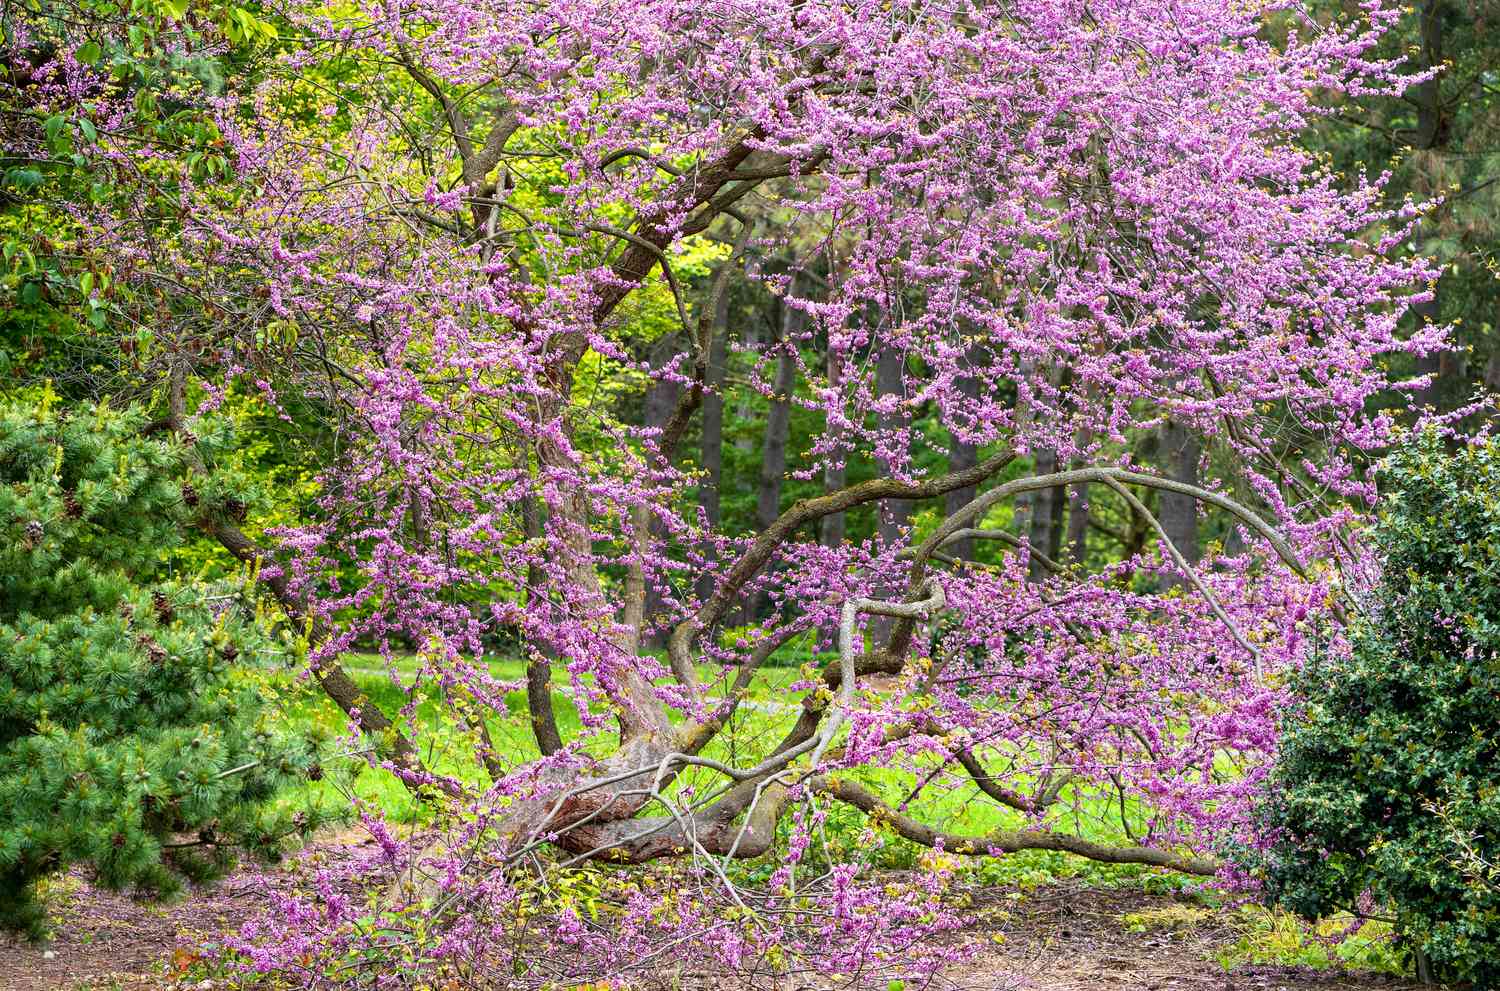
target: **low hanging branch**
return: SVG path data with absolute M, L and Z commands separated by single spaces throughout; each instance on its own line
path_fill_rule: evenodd
M 749 673 L 741 670 L 726 708 L 682 735 L 683 748 L 663 754 L 654 766 L 618 772 L 602 786 L 597 780 L 566 794 L 554 807 L 561 810 L 575 795 L 614 783 L 633 782 L 650 773 L 650 785 L 632 789 L 637 797 L 673 809 L 670 816 L 609 822 L 596 801 L 589 815 L 564 829 L 564 846 L 583 858 L 602 856 L 640 861 L 692 848 L 699 855 L 752 856 L 763 849 L 781 809 L 798 783 L 787 778 L 791 764 L 806 755 L 810 769 L 818 769 L 848 717 L 863 657 L 854 647 L 855 622 L 861 613 L 890 616 L 903 621 L 877 657 L 902 658 L 916 620 L 933 617 L 947 603 L 940 586 L 922 575 L 922 563 L 949 542 L 968 536 L 999 539 L 1018 547 L 1023 543 L 1007 533 L 964 526 L 1001 500 L 1028 491 L 1086 481 L 1102 483 L 1119 492 L 1155 529 L 1173 557 L 1241 647 L 1255 658 L 1259 678 L 1260 656 L 1173 545 L 1151 513 L 1123 486 L 1127 483 L 1182 492 L 1231 512 L 1262 537 L 1299 574 L 1305 570 L 1282 536 L 1253 511 L 1218 492 L 1119 468 L 1083 468 L 1014 480 L 986 492 L 948 518 L 922 542 L 897 556 L 914 560 L 912 601 L 897 603 L 854 597 L 840 606 L 838 666 L 826 680 L 838 690 L 832 706 L 804 703 L 803 717 L 772 754 L 756 764 L 741 767 L 695 755 L 722 726 L 749 682 Z M 1215 861 L 1142 846 L 1112 847 L 1049 831 L 999 831 L 984 837 L 945 833 L 885 805 L 866 788 L 828 775 L 813 775 L 799 784 L 875 815 L 910 840 L 968 853 L 1009 852 L 1026 849 L 1060 850 L 1108 862 L 1139 863 L 1206 875 L 1218 870 Z M 881 481 L 797 505 L 761 536 L 731 570 L 731 575 L 747 574 L 771 555 L 776 531 L 882 493 L 934 494 L 975 473 L 992 474 L 1010 458 L 1001 455 L 970 472 L 946 477 L 920 487 Z M 695 811 L 676 809 L 664 789 L 680 769 L 691 766 L 713 770 L 736 785 L 716 803 Z M 1062 776 L 1031 800 L 999 787 L 970 750 L 962 747 L 955 759 L 983 790 L 1017 811 L 1034 812 L 1054 802 L 1071 775 Z M 756 653 L 761 664 L 788 638 L 790 627 Z M 694 619 L 679 624 L 674 639 L 694 630 Z M 699 619 L 716 614 L 713 599 L 699 612 Z M 560 823 L 550 817 L 537 833 L 556 829 Z M 1067 569 L 1050 561 L 1050 570 L 1063 575 Z M 741 814 L 744 820 L 732 830 L 729 825 Z
M 465 793 L 461 785 L 450 778 L 432 774 L 425 767 L 413 742 L 362 692 L 339 663 L 326 660 L 312 666 L 311 674 L 330 699 L 372 739 L 386 748 L 403 784 L 418 796 L 428 785 L 455 799 Z M 320 618 L 312 615 L 278 568 L 266 568 L 273 558 L 223 515 L 218 507 L 202 507 L 195 522 L 237 560 L 249 566 L 260 585 L 269 591 L 293 626 L 301 626 L 309 643 L 323 643 L 333 635 Z M 189 464 L 202 476 L 209 472 L 188 429 L 186 399 L 187 365 L 183 359 L 172 363 L 168 386 L 169 413 L 162 425 L 182 439 L 187 447 Z

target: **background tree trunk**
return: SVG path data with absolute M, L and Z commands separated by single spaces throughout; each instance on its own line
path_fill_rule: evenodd
M 911 507 L 909 502 L 902 500 L 884 500 L 877 506 L 877 532 L 880 545 L 888 547 L 899 543 L 910 519 Z M 877 394 L 882 397 L 895 396 L 904 397 L 905 354 L 892 347 L 885 347 L 877 357 Z M 878 424 L 882 433 L 904 431 L 909 425 L 909 414 L 904 406 L 878 414 Z M 874 643 L 881 644 L 887 639 L 894 621 L 887 617 L 876 617 L 869 624 Z M 884 458 L 878 458 L 878 473 L 883 477 L 890 477 L 897 467 Z M 896 589 L 882 589 L 881 596 L 895 594 Z
M 1417 122 L 1409 140 L 1412 148 L 1441 155 L 1448 151 L 1452 131 L 1450 118 L 1443 101 L 1441 74 L 1412 86 L 1405 98 L 1417 107 Z M 1461 389 L 1464 370 L 1457 354 L 1445 351 L 1416 358 L 1416 372 L 1433 376 L 1431 383 L 1414 398 L 1418 404 L 1442 408 L 1455 389 Z M 1421 5 L 1419 17 L 1420 40 L 1414 68 L 1425 70 L 1443 66 L 1445 54 L 1443 23 L 1446 0 L 1427 0 Z M 1419 328 L 1434 324 L 1440 320 L 1440 293 L 1442 282 L 1440 277 L 1432 286 L 1432 298 L 1412 304 L 1411 310 Z M 1418 229 L 1418 250 L 1425 250 L 1438 222 L 1437 214 L 1424 219 Z M 1427 188 L 1419 191 L 1428 195 L 1437 191 Z
M 1087 561 L 1087 538 L 1091 517 L 1089 498 L 1090 486 L 1086 483 L 1074 487 L 1069 491 L 1067 499 L 1068 514 L 1067 519 L 1066 550 L 1068 562 L 1081 565 Z M 1086 428 L 1078 432 L 1076 439 L 1079 449 L 1087 449 L 1092 439 L 1092 431 Z M 1083 460 L 1075 459 L 1073 467 L 1080 468 L 1084 466 Z
M 703 474 L 697 488 L 697 498 L 708 526 L 716 531 L 722 521 L 720 489 L 722 479 L 724 406 L 723 389 L 727 373 L 729 292 L 717 293 L 714 305 L 708 363 L 702 408 L 700 461 Z M 696 590 L 698 598 L 703 599 L 711 595 L 715 583 L 712 575 L 705 570 L 699 576 Z
M 1061 486 L 1035 491 L 1029 503 L 1029 517 L 1027 523 L 1030 547 L 1056 562 L 1060 552 L 1063 530 L 1064 511 L 1067 501 L 1067 493 Z M 1059 470 L 1059 461 L 1054 451 L 1038 451 L 1035 455 L 1034 475 L 1050 474 Z M 1048 569 L 1035 557 L 1029 564 L 1029 574 L 1035 580 L 1048 574 Z
M 948 467 L 951 473 L 972 467 L 978 463 L 978 446 L 955 438 L 950 432 Z M 972 500 L 977 492 L 977 486 L 967 486 L 948 493 L 945 499 L 945 510 L 947 515 L 951 515 Z M 969 561 L 974 555 L 974 540 L 966 538 L 948 545 L 945 551 L 955 557 Z M 959 394 L 970 399 L 978 399 L 980 384 L 975 376 L 962 376 L 956 383 Z M 971 367 L 980 355 L 980 348 L 970 348 L 968 355 L 968 363 Z
M 771 525 L 780 513 L 781 493 L 786 470 L 786 455 L 790 423 L 790 395 L 795 384 L 796 362 L 793 349 L 805 323 L 806 314 L 800 309 L 783 305 L 780 334 L 777 342 L 780 347 L 772 386 L 773 394 L 769 404 L 762 448 L 762 463 L 758 490 L 756 523 L 761 531 Z
M 796 363 L 794 350 L 805 322 L 806 314 L 799 308 L 782 303 L 780 327 L 776 342 L 778 354 L 763 439 L 761 468 L 757 493 L 756 523 L 758 531 L 763 532 L 772 525 L 780 514 L 781 494 L 786 471 L 786 452 L 789 436 L 791 403 L 790 395 L 795 383 Z M 767 596 L 763 593 L 756 596 L 747 618 L 752 622 L 758 619 L 766 604 Z M 790 291 L 795 292 L 796 281 L 795 277 Z
M 663 377 L 660 373 L 678 352 L 680 343 L 676 334 L 667 334 L 653 348 L 651 364 L 653 375 L 644 399 L 643 425 L 650 430 L 659 430 L 666 425 L 676 408 L 682 393 L 681 382 Z M 662 633 L 651 629 L 652 619 L 660 615 L 663 609 L 664 601 L 658 582 L 647 573 L 644 616 L 646 624 L 642 630 L 641 644 L 652 649 L 659 648 L 665 642 Z M 653 517 L 650 523 L 653 538 L 660 536 L 660 523 Z
M 1164 531 L 1188 562 L 1196 565 L 1200 557 L 1197 502 L 1193 497 L 1163 490 L 1159 495 L 1159 517 Z M 1160 465 L 1165 474 L 1172 479 L 1194 485 L 1198 484 L 1198 467 L 1201 455 L 1201 445 L 1195 434 L 1177 422 L 1169 420 L 1160 429 Z M 1168 579 L 1168 587 L 1180 584 L 1186 579 L 1174 577 Z
M 845 538 L 846 528 L 846 517 L 842 511 L 824 517 L 820 523 L 820 543 L 826 547 L 835 548 L 841 545 Z M 845 459 L 841 456 L 825 463 L 823 474 L 824 492 L 833 492 L 843 488 L 846 484 L 847 468 Z M 836 390 L 842 385 L 844 371 L 842 354 L 830 346 L 827 355 L 827 375 L 830 387 Z

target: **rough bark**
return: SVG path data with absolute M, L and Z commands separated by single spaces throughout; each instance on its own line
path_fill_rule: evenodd
M 526 678 L 526 693 L 529 721 L 540 752 L 545 756 L 561 750 L 563 744 L 553 708 L 551 688 L 551 668 L 554 652 L 549 644 L 535 642 L 527 659 Z M 528 497 L 522 501 L 523 528 L 529 541 L 541 538 L 543 531 L 539 508 L 534 497 Z M 543 597 L 546 579 L 541 567 L 534 563 L 528 565 L 527 582 L 527 606 L 532 606 L 538 597 Z

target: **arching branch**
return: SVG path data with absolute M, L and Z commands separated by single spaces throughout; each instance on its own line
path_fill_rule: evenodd
M 669 659 L 675 670 L 692 666 L 691 643 L 696 636 L 718 623 L 744 587 L 771 559 L 779 548 L 802 526 L 832 514 L 882 499 L 928 499 L 981 482 L 1001 470 L 1015 458 L 1014 452 L 1003 451 L 973 467 L 925 481 L 912 483 L 889 479 L 872 479 L 823 496 L 800 500 L 784 511 L 771 526 L 763 530 L 735 562 L 713 593 L 694 616 L 686 618 L 675 627 L 668 644 Z M 705 742 L 706 723 L 698 723 L 687 738 Z M 912 589 L 912 595 L 919 594 L 921 583 Z
M 1117 481 L 1110 479 L 1106 483 L 1150 524 L 1176 564 L 1191 584 L 1208 603 L 1215 616 L 1228 630 L 1239 646 L 1251 655 L 1257 680 L 1262 676 L 1262 660 L 1260 651 L 1252 645 L 1226 612 L 1216 596 L 1202 582 L 1196 572 L 1167 533 L 1158 518 L 1132 493 Z
M 873 792 L 858 783 L 832 776 L 823 776 L 810 783 L 811 788 L 857 808 L 907 839 L 929 847 L 941 844 L 946 852 L 970 855 L 994 855 L 1032 850 L 1049 850 L 1071 853 L 1104 863 L 1137 864 L 1161 867 L 1201 876 L 1213 876 L 1220 867 L 1215 861 L 1148 847 L 1106 845 L 1069 835 L 1046 831 L 999 830 L 980 836 L 949 833 L 936 829 L 890 807 Z

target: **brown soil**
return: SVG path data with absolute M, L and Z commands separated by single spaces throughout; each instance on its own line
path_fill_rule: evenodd
M 211 886 L 169 902 L 143 901 L 93 888 L 78 872 L 51 883 L 48 894 L 53 936 L 46 944 L 37 944 L 0 932 L 0 991 L 156 991 L 160 989 L 210 991 L 215 985 L 187 977 L 197 956 L 193 948 L 214 942 L 218 934 L 235 931 L 267 905 L 267 882 L 280 889 L 293 885 L 302 870 L 352 855 L 357 846 L 373 842 L 354 833 L 331 836 L 311 846 L 281 868 L 247 867 Z
M 1227 973 L 1215 960 L 1216 952 L 1235 942 L 1239 935 L 1229 913 L 1176 916 L 1186 904 L 1169 896 L 1060 886 L 1025 894 L 990 890 L 976 898 L 974 931 L 984 942 L 979 956 L 937 982 L 954 991 L 1157 991 L 1366 991 L 1415 987 L 1384 976 L 1291 967 L 1243 967 Z M 213 941 L 215 934 L 235 929 L 265 906 L 265 877 L 278 886 L 293 884 L 299 871 L 283 869 L 265 875 L 244 870 L 209 889 L 168 904 L 143 903 L 93 889 L 76 875 L 56 885 L 55 938 L 44 947 L 0 935 L 0 991 L 167 991 L 212 991 L 216 983 L 190 976 L 194 947 Z M 355 841 L 335 836 L 297 858 L 303 868 L 351 855 Z M 1121 917 L 1145 911 L 1167 921 L 1144 932 L 1131 931 Z
M 1057 886 L 1018 899 L 999 892 L 982 904 L 975 930 L 986 938 L 984 951 L 961 975 L 950 975 L 955 989 L 983 991 L 1094 991 L 1098 989 L 1198 991 L 1392 991 L 1417 987 L 1384 975 L 1284 966 L 1244 966 L 1227 972 L 1216 960 L 1220 951 L 1234 944 L 1240 935 L 1231 912 L 1205 913 L 1193 920 L 1194 909 L 1182 898 L 1144 893 Z M 1188 921 L 1178 925 L 1153 923 L 1148 932 L 1131 931 L 1121 917 L 1147 913 L 1168 921 L 1185 908 Z

